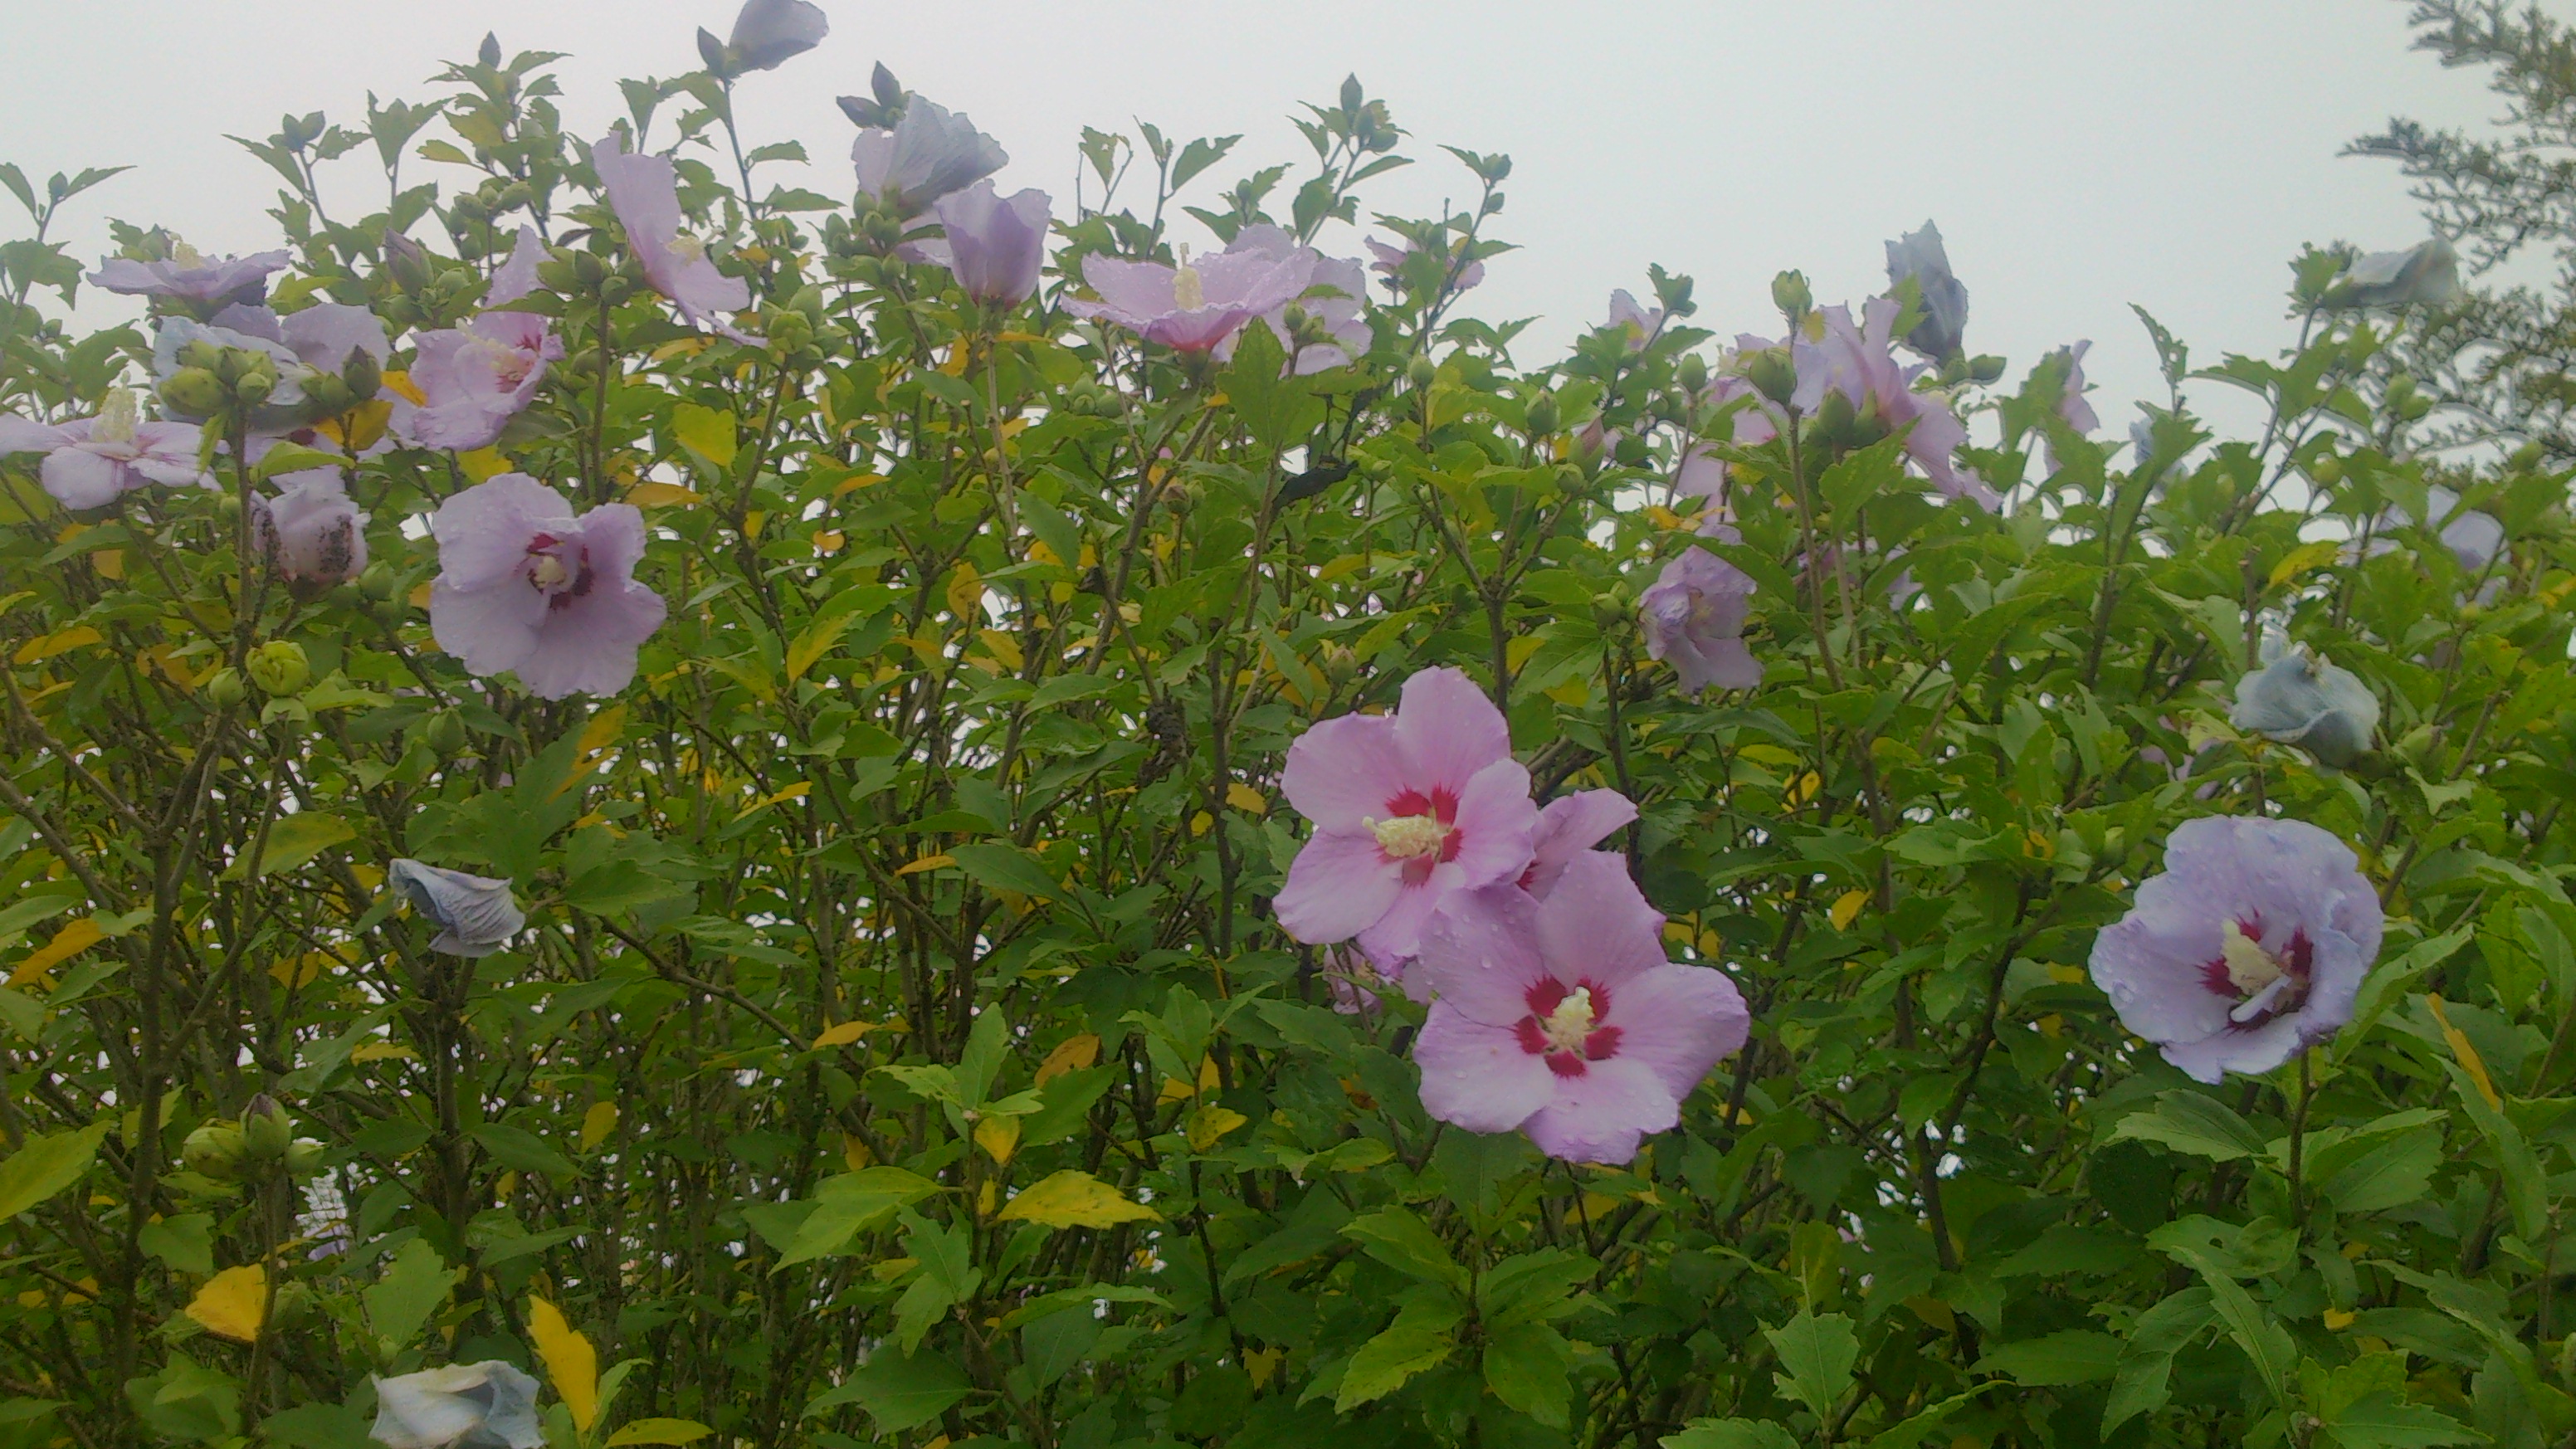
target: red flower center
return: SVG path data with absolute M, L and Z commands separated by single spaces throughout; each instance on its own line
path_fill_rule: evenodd
M 2207 990 L 2236 1004 L 2230 1014 L 2230 1030 L 2252 1030 L 2302 1006 L 2312 984 L 2313 945 L 2304 930 L 2295 930 L 2278 953 L 2265 949 L 2260 918 L 2223 921 L 2221 954 L 2200 967 L 2202 982 Z
M 526 576 L 533 587 L 546 596 L 550 610 L 567 609 L 574 600 L 586 595 L 593 586 L 594 572 L 587 559 L 586 550 L 576 543 L 567 550 L 565 541 L 546 533 L 539 533 L 528 543 Z
M 1363 821 L 1377 838 L 1381 860 L 1402 866 L 1404 883 L 1410 887 L 1425 884 L 1437 865 L 1457 858 L 1462 843 L 1455 825 L 1459 797 L 1447 788 L 1436 787 L 1427 794 L 1409 787 L 1386 801 L 1387 816 Z
M 1588 1062 L 1615 1058 L 1622 1038 L 1621 1028 L 1598 1024 L 1609 1010 L 1610 998 L 1605 988 L 1585 977 L 1571 989 L 1551 975 L 1531 986 L 1524 999 L 1531 1012 L 1515 1026 L 1515 1037 L 1526 1053 L 1543 1057 L 1552 1072 L 1561 1077 L 1578 1078 L 1586 1075 Z

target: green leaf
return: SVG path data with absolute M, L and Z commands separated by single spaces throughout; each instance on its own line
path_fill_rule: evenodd
M 2110 1141 L 2145 1140 L 2220 1162 L 2256 1155 L 2264 1150 L 2265 1140 L 2236 1113 L 2212 1097 L 2189 1090 L 2173 1090 L 2158 1094 L 2153 1108 L 2123 1116 L 2112 1130 Z
M 647 1418 L 630 1422 L 616 1430 L 606 1441 L 610 1449 L 633 1445 L 681 1446 L 693 1443 L 714 1433 L 709 1426 L 691 1420 L 672 1418 Z
M 2024 1385 L 2036 1387 L 2061 1387 L 2114 1377 L 2123 1349 L 2122 1341 L 2108 1334 L 2083 1330 L 2068 1330 L 1997 1347 L 1984 1355 L 1976 1370 L 2006 1373 Z
M 1732 1418 L 1723 1420 L 1696 1420 L 1679 1433 L 1662 1437 L 1658 1442 L 1661 1449 L 1803 1449 L 1797 1439 L 1781 1426 L 1770 1422 Z
M 1558 1331 L 1542 1323 L 1520 1323 L 1491 1332 L 1487 1339 L 1481 1366 L 1485 1382 L 1505 1405 L 1551 1427 L 1562 1429 L 1569 1425 L 1569 1373 L 1574 1362 L 1571 1347 Z
M 1830 1419 L 1852 1381 L 1852 1370 L 1859 1352 L 1852 1322 L 1842 1314 L 1816 1315 L 1803 1311 L 1782 1327 L 1763 1329 L 1787 1374 L 1774 1376 L 1782 1391 L 1802 1402 L 1821 1418 Z
M 271 823 L 255 864 L 246 873 L 254 878 L 300 866 L 327 847 L 354 839 L 357 832 L 343 820 L 324 812 L 304 811 L 280 817 Z M 240 861 L 223 873 L 225 879 L 241 879 L 245 872 Z
M 281 1449 L 381 1449 L 370 1436 L 370 1421 L 355 1411 L 342 1405 L 326 1403 L 305 1403 L 268 1416 L 257 1428 L 260 1436 Z
M 2323 1427 L 2344 1449 L 2416 1449 L 2483 1442 L 2484 1436 L 2430 1408 L 2403 1403 L 2384 1391 L 2363 1397 L 2323 1421 Z
M 880 1435 L 894 1434 L 927 1423 L 967 1396 L 972 1384 L 963 1371 L 939 1355 L 902 1356 L 888 1348 L 881 1349 L 840 1384 L 808 1402 L 801 1417 L 812 1417 L 824 1410 L 856 1402 L 871 1416 Z
M 1582 1306 L 1581 1292 L 1599 1270 L 1599 1263 L 1588 1257 L 1560 1250 L 1547 1249 L 1506 1259 L 1481 1275 L 1475 1287 L 1480 1316 L 1492 1327 L 1524 1321 L 1539 1321 L 1571 1314 Z
M 2528 1242 L 2546 1242 L 2548 1219 L 2546 1179 L 2532 1150 L 2513 1120 L 2488 1102 L 2477 1081 L 2457 1063 L 2445 1059 L 2442 1065 L 2453 1081 L 2465 1110 L 2496 1150 L 2507 1203 L 2514 1219 L 2516 1232 Z
M 145 1225 L 138 1234 L 139 1245 L 145 1253 L 163 1262 L 176 1271 L 200 1277 L 210 1276 L 215 1272 L 212 1237 L 213 1217 L 205 1213 L 191 1213 L 166 1217 Z
M 2382 1143 L 2328 1179 L 2321 1190 L 2326 1201 L 2343 1213 L 2366 1213 L 2417 1202 L 2425 1196 L 2432 1176 L 2443 1163 L 2442 1138 L 2438 1132 L 2421 1131 L 2398 1136 Z
M 457 1276 L 434 1247 L 424 1239 L 414 1237 L 397 1252 L 380 1277 L 361 1294 L 369 1327 L 383 1346 L 387 1357 L 409 1346 L 422 1327 L 445 1300 Z
M 965 873 L 987 888 L 1042 899 L 1060 898 L 1065 888 L 1034 857 L 1015 846 L 996 843 L 978 843 L 953 846 L 947 852 Z
M 1410 1302 L 1389 1327 L 1363 1344 L 1348 1360 L 1336 1394 L 1335 1409 L 1341 1413 L 1391 1394 L 1413 1376 L 1444 1361 L 1455 1345 L 1449 1332 L 1464 1315 L 1457 1304 L 1435 1298 Z
M 577 1175 L 579 1168 L 534 1133 L 501 1123 L 478 1123 L 465 1128 L 465 1134 L 503 1167 L 521 1171 L 568 1177 Z
M 0 1165 L 0 1222 L 12 1219 L 73 1185 L 84 1175 L 111 1124 L 103 1120 L 83 1129 L 28 1137 L 20 1149 Z
M 1341 1228 L 1342 1234 L 1359 1242 L 1369 1255 L 1410 1276 L 1464 1290 L 1468 1279 L 1434 1232 L 1416 1214 L 1399 1206 L 1391 1206 L 1352 1220 Z
M 1276 454 L 1303 442 L 1321 417 L 1321 408 L 1304 379 L 1283 376 L 1288 360 L 1283 346 L 1264 320 L 1254 318 L 1239 331 L 1233 360 L 1223 379 L 1227 398 L 1250 434 Z
M 897 1210 L 939 1191 L 936 1183 L 904 1169 L 890 1166 L 876 1166 L 826 1179 L 817 1189 L 813 1208 L 796 1230 L 794 1239 L 775 1266 L 780 1268 L 843 1252 L 859 1233 L 872 1230 L 892 1218 Z
M 2218 1317 L 2231 1337 L 2252 1361 L 2257 1374 L 2276 1402 L 2286 1404 L 2291 1374 L 2298 1360 L 2296 1346 L 2287 1331 L 2233 1279 L 2221 1274 L 2203 1273 Z

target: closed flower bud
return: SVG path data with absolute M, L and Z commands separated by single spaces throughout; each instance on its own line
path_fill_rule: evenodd
M 245 1161 L 262 1162 L 283 1159 L 292 1143 L 292 1123 L 282 1107 L 265 1093 L 254 1096 L 242 1117 L 243 1154 Z
M 1346 685 L 1356 676 L 1358 665 L 1357 656 L 1349 646 L 1328 642 L 1319 653 L 1322 671 L 1328 683 L 1337 690 Z
M 245 665 L 252 681 L 265 693 L 272 696 L 290 695 L 300 692 L 311 679 L 311 669 L 305 652 L 299 644 L 286 640 L 270 640 L 251 652 Z
M 1801 271 L 1787 270 L 1776 275 L 1771 288 L 1773 300 L 1783 315 L 1793 326 L 1813 308 L 1812 294 L 1809 283 Z
M 1437 365 L 1426 355 L 1417 355 L 1407 364 L 1407 380 L 1415 389 L 1428 389 L 1437 377 Z
M 1561 412 L 1552 394 L 1543 394 L 1530 403 L 1526 413 L 1527 431 L 1532 437 L 1544 437 L 1556 434 L 1561 424 Z
M 1741 361 L 1742 373 L 1762 396 L 1779 405 L 1788 406 L 1798 390 L 1796 369 L 1786 348 L 1772 348 L 1746 355 Z
M 1706 360 L 1696 352 L 1683 355 L 1678 365 L 1676 380 L 1685 392 L 1695 396 L 1706 389 L 1708 378 L 1708 366 Z
M 203 684 L 200 691 L 209 703 L 219 708 L 228 708 L 242 702 L 247 697 L 247 688 L 239 670 L 227 667 L 218 671 Z
M 416 291 L 428 281 L 432 273 L 427 254 L 419 244 L 400 231 L 387 232 L 384 241 L 384 253 L 387 271 L 396 286 L 406 291 Z
M 611 275 L 602 279 L 598 286 L 599 294 L 604 301 L 612 305 L 620 304 L 632 294 L 633 284 L 630 279 L 622 275 Z
M 316 421 L 335 418 L 349 411 L 356 401 L 347 385 L 337 375 L 317 374 L 303 384 L 306 403 L 305 414 Z M 264 391 L 258 399 L 242 393 L 244 402 L 253 404 L 265 398 Z M 249 385 L 250 379 L 236 385 L 237 393 Z
M 188 365 L 177 370 L 160 384 L 159 394 L 174 412 L 193 417 L 209 417 L 220 409 L 225 399 L 223 384 L 210 369 Z
M 367 565 L 358 575 L 356 582 L 361 594 L 372 600 L 382 601 L 394 598 L 398 580 L 390 566 L 380 562 Z
M 374 398 L 380 389 L 382 376 L 381 364 L 363 348 L 352 349 L 340 370 L 339 379 L 346 387 L 354 399 L 362 402 Z
M 424 728 L 423 738 L 430 748 L 443 757 L 452 757 L 464 749 L 468 738 L 467 730 L 460 715 L 451 710 L 440 712 L 430 717 Z
M 233 397 L 246 408 L 254 408 L 265 402 L 274 390 L 276 379 L 273 373 L 251 372 L 243 375 L 231 385 Z
M 200 1126 L 189 1134 L 181 1149 L 182 1162 L 190 1170 L 220 1180 L 229 1180 L 238 1170 L 243 1159 L 245 1147 L 243 1130 L 238 1124 L 225 1121 L 211 1121 Z

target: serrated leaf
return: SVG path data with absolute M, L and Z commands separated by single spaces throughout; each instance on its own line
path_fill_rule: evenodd
M 888 1348 L 877 1353 L 839 1384 L 808 1402 L 801 1417 L 809 1417 L 844 1404 L 857 1403 L 871 1416 L 881 1437 L 924 1425 L 967 1396 L 972 1385 L 962 1370 L 938 1355 L 903 1356 Z
M 1001 1221 L 1027 1221 L 1054 1228 L 1082 1227 L 1103 1228 L 1130 1221 L 1161 1221 L 1161 1215 L 1151 1208 L 1128 1199 L 1115 1188 L 1082 1171 L 1069 1169 L 1056 1172 L 1014 1196 L 996 1217 Z
M 448 1295 L 456 1276 L 435 1248 L 423 1239 L 415 1238 L 404 1245 L 377 1280 L 361 1293 L 369 1329 L 393 1352 L 406 1347 Z
M 84 1175 L 111 1123 L 104 1119 L 85 1128 L 55 1134 L 30 1136 L 0 1167 L 0 1223 L 13 1218 L 73 1185 Z
M 1849 1388 L 1858 1354 L 1857 1338 L 1850 1320 L 1841 1314 L 1816 1315 L 1804 1312 L 1780 1327 L 1763 1330 L 1787 1372 L 1774 1378 L 1784 1392 L 1805 1404 L 1820 1417 L 1831 1419 L 1843 1393 Z

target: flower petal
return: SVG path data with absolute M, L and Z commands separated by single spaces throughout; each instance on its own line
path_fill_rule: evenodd
M 1308 840 L 1290 867 L 1288 877 L 1274 901 L 1274 911 L 1282 928 L 1294 939 L 1311 945 L 1346 940 L 1380 921 L 1402 891 L 1400 868 L 1386 861 L 1374 836 L 1366 832 L 1323 831 Z
M 1678 1103 L 1655 1073 L 1641 1062 L 1616 1059 L 1588 1063 L 1584 1075 L 1558 1080 L 1551 1104 L 1529 1117 L 1522 1128 L 1546 1154 L 1566 1161 L 1622 1164 L 1634 1159 L 1643 1135 L 1671 1129 L 1678 1121 Z
M 1424 1110 L 1433 1118 L 1470 1131 L 1490 1133 L 1512 1130 L 1559 1098 L 1561 1090 L 1543 1057 L 1525 1050 L 1512 1029 L 1473 1021 L 1442 1000 L 1433 1004 L 1412 1049 L 1421 1073 L 1421 1097 Z

